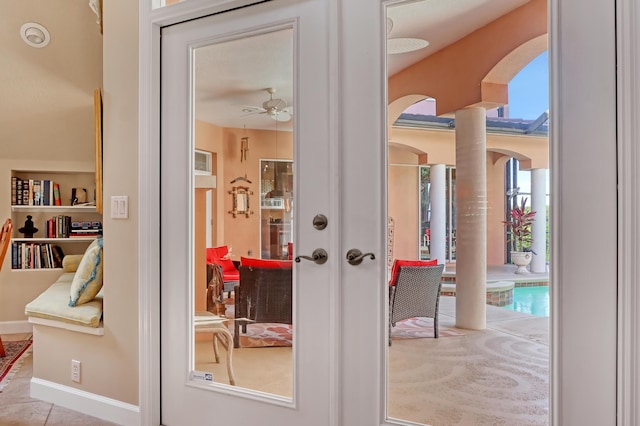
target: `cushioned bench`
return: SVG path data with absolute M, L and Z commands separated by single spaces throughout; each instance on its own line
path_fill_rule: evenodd
M 103 303 L 102 290 L 102 276 L 101 269 L 97 277 L 94 264 L 99 263 L 101 267 L 101 241 L 99 241 L 99 254 L 90 259 L 94 267 L 82 280 L 75 280 L 77 269 L 83 267 L 83 257 L 87 255 L 67 255 L 63 260 L 63 273 L 53 284 L 37 297 L 25 306 L 25 313 L 29 318 L 30 323 L 39 324 L 91 334 L 104 335 L 104 330 L 102 326 Z M 75 292 L 78 282 L 81 281 L 79 292 Z M 99 281 L 99 286 L 93 283 Z M 86 251 L 90 252 L 91 245 Z

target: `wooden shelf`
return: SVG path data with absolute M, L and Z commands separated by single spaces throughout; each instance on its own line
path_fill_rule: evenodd
M 22 269 L 12 269 L 14 268 L 10 269 L 12 272 L 31 272 L 50 271 L 63 271 L 63 268 L 42 268 Z
M 55 213 L 70 212 L 83 212 L 96 213 L 96 206 L 43 206 L 21 205 L 12 205 L 10 209 L 14 212 L 51 212 Z
M 86 242 L 95 240 L 98 237 L 92 236 L 90 237 L 80 237 L 58 238 L 36 238 L 38 237 L 30 238 L 12 238 L 10 242 L 21 242 L 44 243 L 59 243 L 82 242 Z

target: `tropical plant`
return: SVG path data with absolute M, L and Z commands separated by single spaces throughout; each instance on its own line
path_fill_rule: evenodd
M 510 210 L 509 220 L 502 222 L 508 228 L 510 235 L 509 243 L 511 243 L 512 251 L 531 251 L 530 246 L 533 241 L 532 234 L 532 225 L 535 220 L 536 211 L 527 211 L 525 207 L 526 207 L 527 198 L 522 198 L 520 205 Z

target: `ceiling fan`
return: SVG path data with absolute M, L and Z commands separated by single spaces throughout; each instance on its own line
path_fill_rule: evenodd
M 277 91 L 273 88 L 268 88 L 264 90 L 271 95 L 269 99 L 263 102 L 262 107 L 252 106 L 243 106 L 242 111 L 245 115 L 262 114 L 266 114 L 275 121 L 289 121 L 292 117 L 293 111 L 291 106 L 287 106 L 287 102 L 283 99 L 273 98 L 273 94 Z

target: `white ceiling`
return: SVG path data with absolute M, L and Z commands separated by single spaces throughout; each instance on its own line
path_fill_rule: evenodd
M 225 127 L 275 129 L 275 121 L 265 114 L 246 115 L 243 111 L 243 106 L 259 106 L 270 97 L 265 88 L 276 88 L 275 98 L 282 98 L 291 106 L 293 101 L 293 47 L 292 30 L 282 30 L 277 32 L 226 42 L 202 48 L 196 52 L 196 115 L 198 119 Z M 388 56 L 388 73 L 392 75 L 443 48 L 527 2 L 527 0 L 419 0 L 387 7 L 387 15 L 394 22 L 389 38 L 409 37 L 426 39 L 430 44 L 426 48 L 413 52 Z M 278 130 L 292 130 L 291 122 L 278 122 Z
M 87 122 L 87 134 L 91 132 L 92 90 L 96 87 L 95 78 L 87 78 L 87 67 L 101 67 L 101 49 L 90 48 L 88 43 L 100 43 L 101 37 L 87 0 L 58 0 L 54 2 L 37 0 L 0 0 L 0 98 L 8 102 L 0 102 L 0 137 L 6 141 L 43 139 L 55 132 L 80 140 L 86 136 L 68 134 L 79 126 L 70 119 L 61 115 L 60 105 L 67 105 L 68 117 L 82 104 L 83 112 L 80 121 Z M 276 122 L 265 114 L 245 115 L 242 110 L 246 106 L 259 106 L 270 97 L 265 89 L 276 88 L 274 97 L 283 99 L 291 106 L 293 101 L 293 43 L 291 30 L 283 30 L 209 46 L 197 51 L 196 88 L 196 114 L 199 119 L 226 127 L 274 129 Z M 421 0 L 394 5 L 386 11 L 394 23 L 389 37 L 411 37 L 427 39 L 431 44 L 426 48 L 415 52 L 388 56 L 388 70 L 391 75 L 452 43 L 522 4 L 528 0 Z M 52 34 L 52 42 L 45 49 L 33 49 L 22 42 L 18 33 L 20 26 L 27 21 L 38 22 L 48 27 Z M 278 130 L 291 129 L 291 121 L 278 123 Z M 34 117 L 40 126 L 29 125 Z M 68 59 L 71 53 L 76 55 L 73 60 Z M 100 75 L 92 70 L 91 75 Z
M 34 156 L 40 159 L 78 161 L 93 157 L 93 91 L 102 85 L 102 38 L 95 14 L 91 11 L 87 0 L 57 0 L 53 1 L 31 0 L 0 0 L 0 142 L 2 158 L 30 158 Z M 39 23 L 48 29 L 51 36 L 51 42 L 44 48 L 34 48 L 27 45 L 20 37 L 20 27 L 27 22 Z

